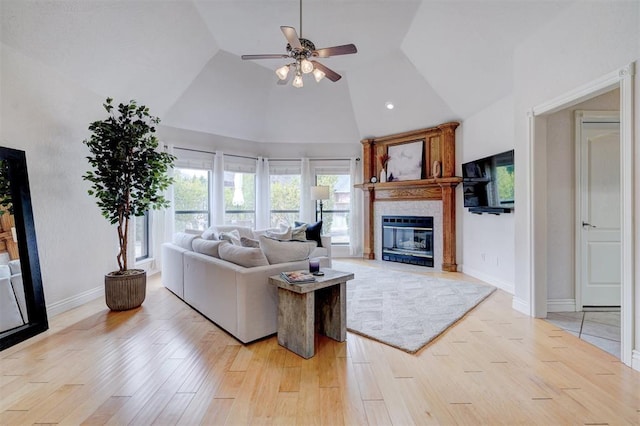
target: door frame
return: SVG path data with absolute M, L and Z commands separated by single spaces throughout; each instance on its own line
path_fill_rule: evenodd
M 583 310 L 582 297 L 582 259 L 583 235 L 581 223 L 583 219 L 582 214 L 583 191 L 582 178 L 582 123 L 597 121 L 611 123 L 620 123 L 620 111 L 601 111 L 577 110 L 574 115 L 575 121 L 575 189 L 575 222 L 574 226 L 575 246 L 575 271 L 574 275 L 575 283 L 575 308 L 577 312 Z M 621 293 L 621 304 L 623 298 Z M 620 144 L 622 143 L 620 136 Z M 622 161 L 621 157 L 619 165 Z
M 621 189 L 621 239 L 622 261 L 621 286 L 622 290 L 621 311 L 621 362 L 640 371 L 640 354 L 634 354 L 634 293 L 633 289 L 635 277 L 633 228 L 634 206 L 634 156 L 633 144 L 634 118 L 634 91 L 635 61 L 627 65 L 549 101 L 531 108 L 527 115 L 528 129 L 527 135 L 528 163 L 527 187 L 529 195 L 526 217 L 529 244 L 528 257 L 529 268 L 528 273 L 529 301 L 514 301 L 514 307 L 528 307 L 531 316 L 545 318 L 547 314 L 547 276 L 546 251 L 547 232 L 546 215 L 546 162 L 542 160 L 546 151 L 546 123 L 548 115 L 567 108 L 617 88 L 620 88 Z

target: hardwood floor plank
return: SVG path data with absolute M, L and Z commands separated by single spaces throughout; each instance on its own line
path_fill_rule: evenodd
M 86 419 L 82 424 L 85 425 L 103 425 L 128 401 L 129 397 L 109 397 L 103 404 L 99 406 L 97 410 L 88 417 Z
M 640 375 L 609 354 L 561 330 L 546 321 L 530 318 L 511 309 L 512 296 L 498 290 L 451 328 L 416 354 L 412 355 L 350 332 L 343 343 L 316 335 L 316 356 L 306 360 L 278 345 L 275 335 L 244 345 L 206 319 L 161 286 L 157 275 L 148 281 L 147 299 L 140 309 L 111 313 L 100 299 L 50 319 L 52 329 L 0 353 L 0 425 L 55 423 L 62 425 L 93 424 L 266 424 L 289 425 L 326 424 L 364 425 L 371 424 L 536 424 L 640 424 Z M 446 277 L 465 279 L 464 275 L 451 273 Z
M 161 426 L 177 424 L 179 420 L 182 416 L 186 408 L 191 402 L 194 396 L 194 393 L 187 393 L 175 392 L 169 401 L 151 424 Z
M 385 404 L 384 400 L 368 400 L 364 402 L 367 417 L 368 425 L 393 425 Z
M 215 393 L 222 379 L 224 372 L 228 370 L 239 352 L 240 346 L 236 345 L 224 345 L 222 351 L 215 351 L 220 354 L 216 359 L 209 364 L 209 368 L 204 375 L 203 379 L 194 396 L 177 423 L 183 425 L 196 424 L 202 422 L 208 423 L 210 420 L 207 416 L 209 405 L 213 403 Z

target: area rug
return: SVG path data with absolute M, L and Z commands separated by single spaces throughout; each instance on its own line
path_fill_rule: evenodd
M 439 278 L 415 273 L 366 266 L 349 262 L 333 261 L 333 269 L 353 272 L 356 278 L 347 283 L 347 326 L 348 330 L 405 351 L 409 353 L 415 353 L 442 333 L 493 292 L 496 287 L 457 280 Z

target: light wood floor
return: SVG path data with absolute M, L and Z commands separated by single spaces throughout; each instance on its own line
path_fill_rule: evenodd
M 49 331 L 0 353 L 0 424 L 246 424 L 306 425 L 421 424 L 532 424 L 549 425 L 640 424 L 640 375 L 610 355 L 544 321 L 532 319 L 511 309 L 511 296 L 498 290 L 456 325 L 415 356 L 350 333 L 343 344 L 318 336 L 316 356 L 307 361 L 279 346 L 273 336 L 244 347 L 162 287 L 157 276 L 152 278 L 144 305 L 137 310 L 113 313 L 99 300 L 52 318 Z

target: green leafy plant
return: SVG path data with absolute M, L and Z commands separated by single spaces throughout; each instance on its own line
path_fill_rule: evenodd
M 83 179 L 93 183 L 88 193 L 96 197 L 103 216 L 113 225 L 117 224 L 119 247 L 117 258 L 120 274 L 125 274 L 128 269 L 127 256 L 129 220 L 131 216 L 142 216 L 147 210 L 167 208 L 169 203 L 162 194 L 172 183 L 172 178 L 168 176 L 167 171 L 173 164 L 175 157 L 167 153 L 157 151 L 158 141 L 155 135 L 155 126 L 160 122 L 159 118 L 150 115 L 147 107 L 132 100 L 127 104 L 121 103 L 115 108 L 110 97 L 103 105 L 110 117 L 91 123 L 89 129 L 93 134 L 82 142 L 89 148 L 91 155 L 86 158 L 93 169 L 83 174 Z

